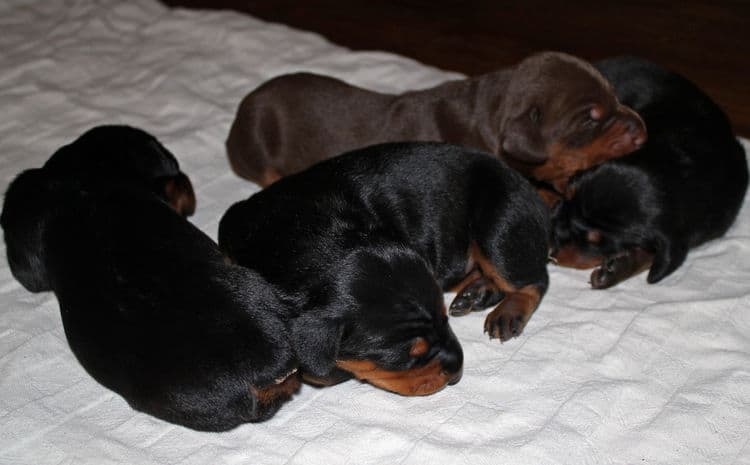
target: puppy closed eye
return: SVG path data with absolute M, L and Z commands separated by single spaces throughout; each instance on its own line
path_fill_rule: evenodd
M 587 113 L 587 117 L 591 120 L 596 121 L 598 121 L 602 119 L 604 115 L 604 110 L 601 106 L 597 105 L 592 105 L 589 109 Z
M 532 107 L 528 115 L 529 115 L 529 119 L 535 124 L 539 124 L 541 121 L 542 116 L 541 114 L 541 110 L 537 107 Z

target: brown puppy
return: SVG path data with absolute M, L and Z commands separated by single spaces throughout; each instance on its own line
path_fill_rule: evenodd
M 646 139 L 645 125 L 636 113 L 618 102 L 609 83 L 587 62 L 563 53 L 546 52 L 529 57 L 516 66 L 473 78 L 449 82 L 433 88 L 396 95 L 377 93 L 353 86 L 333 78 L 306 73 L 284 75 L 268 81 L 245 97 L 240 105 L 226 143 L 230 163 L 238 175 L 264 186 L 322 160 L 350 150 L 378 143 L 396 141 L 442 141 L 477 148 L 493 153 L 527 176 L 563 188 L 572 173 L 637 149 Z

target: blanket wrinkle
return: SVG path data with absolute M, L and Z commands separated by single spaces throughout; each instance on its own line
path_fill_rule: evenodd
M 462 382 L 426 398 L 403 398 L 354 381 L 323 389 L 306 386 L 269 422 L 242 426 L 225 434 L 198 433 L 140 414 L 88 376 L 67 346 L 54 294 L 29 294 L 14 280 L 4 259 L 0 267 L 0 462 L 22 465 L 129 463 L 161 465 L 235 463 L 324 465 L 350 463 L 567 465 L 571 464 L 750 465 L 750 255 L 750 211 L 746 202 L 735 224 L 724 237 L 692 250 L 684 266 L 663 282 L 650 286 L 642 275 L 603 292 L 588 289 L 589 272 L 550 267 L 551 288 L 522 337 L 501 345 L 482 334 L 484 311 L 450 321 L 465 350 L 465 368 Z M 381 51 L 354 52 L 331 44 L 318 35 L 226 11 L 203 12 L 167 8 L 155 0 L 77 0 L 70 2 L 5 1 L 0 4 L 0 170 L 0 192 L 22 170 L 42 165 L 52 152 L 94 125 L 123 123 L 141 127 L 157 136 L 177 156 L 184 171 L 193 179 L 199 205 L 192 222 L 215 238 L 219 219 L 229 205 L 259 190 L 230 172 L 223 144 L 239 103 L 245 94 L 270 77 L 303 70 L 329 75 L 376 91 L 393 93 L 433 86 L 460 76 Z

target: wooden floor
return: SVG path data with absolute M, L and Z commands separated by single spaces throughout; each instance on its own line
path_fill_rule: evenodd
M 234 9 L 266 20 L 320 33 L 333 42 L 354 49 L 373 49 L 391 51 L 442 68 L 475 75 L 513 64 L 532 52 L 543 50 L 560 50 L 591 60 L 622 54 L 640 55 L 660 63 L 688 77 L 707 91 L 729 114 L 737 132 L 750 138 L 750 0 L 684 1 L 518 0 L 399 0 L 162 0 L 169 5 L 195 8 Z

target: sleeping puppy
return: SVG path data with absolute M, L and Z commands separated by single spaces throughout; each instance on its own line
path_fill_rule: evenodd
M 559 264 L 581 268 L 595 267 L 591 277 L 592 288 L 607 288 L 644 270 L 649 270 L 647 282 L 655 283 L 666 277 L 683 263 L 690 248 L 723 235 L 735 219 L 744 198 L 748 181 L 747 163 L 744 150 L 735 137 L 725 114 L 712 100 L 688 80 L 643 59 L 624 57 L 602 61 L 596 66 L 613 84 L 619 99 L 639 112 L 647 124 L 650 138 L 644 147 L 634 153 L 583 172 L 571 178 L 564 200 L 553 208 L 553 254 Z
M 528 183 L 495 157 L 460 147 L 435 143 L 395 143 L 369 147 L 319 163 L 309 169 L 283 179 L 230 208 L 219 223 L 219 245 L 234 262 L 257 269 L 263 277 L 296 297 L 292 344 L 297 346 L 302 371 L 325 379 L 336 368 L 401 394 L 426 394 L 454 379 L 461 370 L 462 352 L 448 324 L 441 292 L 454 289 L 458 293 L 450 308 L 454 316 L 496 305 L 485 321 L 485 331 L 502 342 L 520 334 L 547 289 L 547 211 Z M 383 372 L 388 372 L 388 382 L 382 381 Z M 424 369 L 430 373 L 422 383 Z
M 104 386 L 120 394 L 134 409 L 196 430 L 225 431 L 240 424 L 268 419 L 299 386 L 295 359 L 280 315 L 287 312 L 272 286 L 251 270 L 226 263 L 216 244 L 181 216 L 194 209 L 194 196 L 188 179 L 180 170 L 174 157 L 156 139 L 140 130 L 122 126 L 97 127 L 56 152 L 42 168 L 25 171 L 12 182 L 6 194 L 0 223 L 4 231 L 8 258 L 14 276 L 31 292 L 53 290 L 59 302 L 64 330 L 71 349 L 87 372 Z
M 230 163 L 238 175 L 264 186 L 322 160 L 350 150 L 378 143 L 402 141 L 442 141 L 468 146 L 495 154 L 528 177 L 563 188 L 569 176 L 577 171 L 633 151 L 646 140 L 645 126 L 637 114 L 618 102 L 608 82 L 587 62 L 566 54 L 546 52 L 531 56 L 514 67 L 468 79 L 449 82 L 433 88 L 396 95 L 387 95 L 355 87 L 333 78 L 306 73 L 284 75 L 268 81 L 246 96 L 240 104 L 226 143 Z

